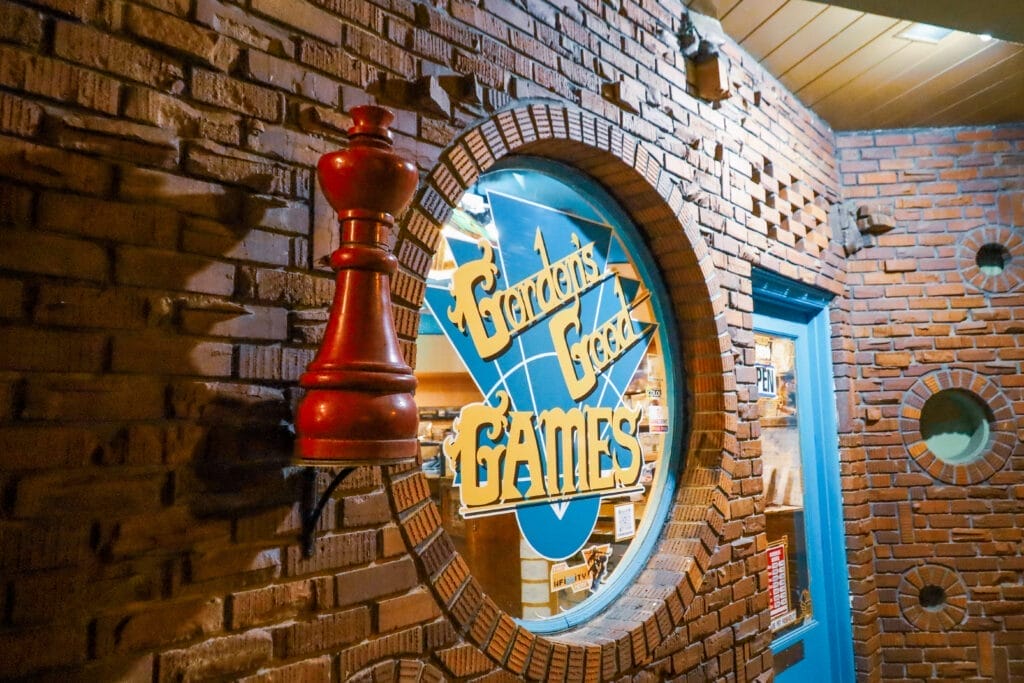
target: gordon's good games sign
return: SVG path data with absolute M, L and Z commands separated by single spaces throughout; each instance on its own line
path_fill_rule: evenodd
M 642 361 L 656 326 L 636 314 L 650 296 L 638 280 L 613 226 L 496 192 L 488 192 L 489 206 L 497 231 L 497 240 L 464 241 L 450 238 L 447 245 L 456 264 L 450 286 L 428 286 L 426 303 L 470 373 L 485 400 L 464 406 L 442 448 L 459 485 L 462 517 L 515 513 L 523 537 L 539 555 L 556 561 L 572 557 L 588 542 L 597 520 L 601 499 L 639 493 L 643 459 L 638 434 L 642 411 L 623 402 L 624 393 Z

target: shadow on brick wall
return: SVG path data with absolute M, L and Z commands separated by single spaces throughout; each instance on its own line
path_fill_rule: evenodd
M 283 577 L 286 550 L 297 543 L 298 470 L 290 466 L 293 387 L 322 325 L 332 282 L 309 270 L 310 201 L 308 172 L 268 161 L 266 173 L 231 170 L 203 144 L 168 138 L 166 154 L 181 159 L 189 177 L 150 156 L 141 159 L 162 169 L 128 165 L 138 150 L 115 137 L 140 131 L 83 132 L 59 116 L 39 127 L 38 142 L 0 136 L 0 450 L 0 582 L 0 678 L 42 680 L 178 680 L 183 676 L 234 678 L 273 659 L 273 634 L 259 625 L 313 608 L 314 595 L 309 580 L 289 588 L 290 602 L 263 612 L 251 593 Z M 281 177 L 287 170 L 291 189 L 282 190 Z

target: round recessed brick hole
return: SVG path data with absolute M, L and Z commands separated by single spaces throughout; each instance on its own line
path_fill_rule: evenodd
M 990 277 L 1002 274 L 1008 265 L 1012 257 L 1010 253 L 1005 246 L 995 243 L 988 243 L 979 248 L 976 255 L 976 264 L 983 275 Z
M 927 585 L 921 588 L 918 597 L 921 606 L 927 609 L 934 610 L 940 609 L 946 603 L 946 594 L 944 589 L 940 586 L 931 584 L 933 585 Z
M 990 436 L 990 420 L 989 409 L 971 392 L 959 389 L 946 389 L 929 396 L 922 409 L 920 419 L 920 432 L 929 450 L 942 460 L 951 464 L 964 464 L 973 461 L 983 453 Z

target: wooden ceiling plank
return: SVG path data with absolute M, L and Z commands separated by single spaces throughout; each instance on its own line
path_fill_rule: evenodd
M 932 46 L 918 42 L 907 41 L 907 47 L 898 53 L 897 57 L 880 63 L 862 73 L 843 87 L 825 97 L 814 106 L 818 112 L 828 112 L 819 114 L 830 121 L 835 129 L 850 130 L 862 127 L 855 124 L 850 125 L 849 121 L 858 119 L 862 113 L 881 103 L 886 86 L 896 81 L 903 72 L 915 65 L 934 56 L 935 52 Z M 894 88 L 893 92 L 897 94 L 901 88 Z M 856 102 L 856 107 L 851 107 L 851 102 Z
M 905 91 L 900 97 L 882 110 L 877 118 L 879 127 L 884 127 L 914 111 L 928 108 L 934 102 L 933 98 L 941 98 L 944 93 L 954 88 L 963 81 L 971 79 L 973 75 L 981 72 L 1020 52 L 1024 47 L 1015 44 L 993 41 L 984 49 L 963 60 L 956 65 L 940 73 L 936 73 Z
M 742 2 L 722 20 L 722 26 L 726 33 L 740 44 L 749 35 L 771 17 L 786 4 L 787 0 L 742 0 Z
M 718 8 L 717 18 L 723 23 L 728 16 L 728 15 L 735 10 L 742 4 L 744 0 L 718 0 L 716 4 Z
M 863 15 L 824 45 L 810 53 L 779 78 L 792 92 L 799 94 L 800 89 L 824 72 L 831 68 L 861 47 L 865 41 L 865 36 L 872 38 L 888 30 L 896 24 L 899 20 L 873 15 Z
M 908 47 L 908 41 L 896 38 L 896 34 L 908 27 L 910 22 L 898 22 L 894 27 L 861 46 L 858 50 L 805 86 L 799 93 L 799 98 L 806 104 L 812 107 L 819 101 L 835 91 L 841 89 L 861 74 Z
M 888 77 L 867 84 L 867 94 L 861 96 L 856 90 L 849 96 L 856 101 L 860 99 L 862 103 L 856 107 L 855 115 L 867 123 L 861 125 L 876 127 L 879 112 L 890 106 L 911 88 L 934 75 L 952 68 L 967 56 L 983 48 L 979 44 L 976 37 L 957 32 L 937 45 L 914 43 L 912 55 L 923 54 L 924 58 L 917 61 L 897 64 L 895 72 Z
M 783 43 L 788 40 L 810 22 L 827 9 L 824 5 L 803 0 L 790 0 L 784 6 L 743 39 L 741 46 L 760 61 L 770 52 Z
M 1024 103 L 1021 99 L 1019 93 L 1008 92 L 1005 96 L 987 99 L 979 98 L 971 99 L 977 106 L 973 109 L 966 108 L 962 110 L 952 111 L 947 115 L 948 120 L 953 122 L 943 125 L 988 125 L 1020 122 L 1024 116 Z
M 990 98 L 994 96 L 1002 98 L 1004 94 L 1014 95 L 1019 101 L 1020 105 L 1015 108 L 1017 112 L 1024 115 L 1024 46 L 1017 53 L 963 81 L 942 93 L 936 98 L 946 106 L 919 106 L 906 115 L 912 120 L 919 122 L 914 125 L 935 125 L 928 122 L 939 117 L 949 121 L 951 117 L 945 114 L 970 101 L 982 97 Z
M 766 54 L 761 62 L 763 66 L 778 77 L 799 62 L 811 50 L 819 48 L 861 16 L 860 12 L 834 7 L 828 8 L 779 45 Z

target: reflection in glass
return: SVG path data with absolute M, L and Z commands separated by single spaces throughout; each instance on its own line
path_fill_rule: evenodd
M 417 346 L 417 402 L 420 408 L 423 469 L 441 513 L 443 525 L 487 594 L 508 614 L 537 624 L 565 614 L 605 593 L 631 560 L 657 516 L 648 514 L 667 475 L 664 465 L 674 408 L 666 375 L 664 334 L 644 271 L 637 263 L 616 214 L 569 173 L 557 175 L 526 167 L 489 172 L 464 194 L 445 226 L 428 278 L 428 289 Z M 501 397 L 494 387 L 507 391 L 518 411 L 532 413 L 545 477 L 530 470 L 533 461 L 524 459 L 517 474 L 501 481 L 515 482 L 524 500 L 527 492 L 542 488 L 550 497 L 531 507 L 549 507 L 566 528 L 578 517 L 583 533 L 569 554 L 553 552 L 528 533 L 530 506 L 475 515 L 460 498 L 462 476 L 451 460 L 452 433 L 466 427 L 466 409 L 472 404 L 499 405 Z M 577 295 L 569 293 L 580 271 L 568 270 L 552 280 L 566 298 L 537 315 L 528 297 L 550 290 L 540 282 L 504 314 L 509 321 L 531 320 L 506 352 L 517 363 L 502 365 L 504 350 L 495 351 L 493 363 L 451 328 L 456 272 L 491 251 L 499 283 L 489 287 L 499 292 L 517 282 L 531 282 L 545 267 L 592 243 L 600 280 Z M 636 422 L 606 420 L 593 431 L 565 429 L 574 445 L 566 447 L 576 472 L 568 475 L 575 483 L 565 484 L 567 468 L 563 463 L 555 476 L 547 476 L 551 461 L 545 458 L 549 424 L 540 417 L 547 410 L 624 410 L 624 415 L 639 414 Z M 601 363 L 595 389 L 574 394 L 550 347 L 556 337 L 573 340 L 604 328 L 592 357 Z M 598 481 L 614 481 L 614 487 L 587 498 L 581 494 L 596 491 Z M 635 438 L 640 463 L 621 445 Z M 577 309 L 573 325 L 558 327 L 558 319 Z M 505 491 L 492 508 L 502 508 L 517 494 Z M 618 481 L 616 468 L 627 465 L 631 473 L 629 481 Z M 616 335 L 639 340 L 629 348 L 616 339 Z M 495 334 L 494 318 L 487 318 L 484 333 Z M 548 538 L 565 535 L 553 524 Z M 485 430 L 478 438 L 478 445 L 490 438 Z M 534 443 L 529 433 L 515 441 Z
M 772 629 L 776 636 L 796 628 L 812 617 L 804 521 L 804 491 L 797 404 L 797 380 L 795 366 L 795 342 L 790 338 L 755 333 L 755 345 L 757 376 L 758 404 L 760 413 L 764 493 L 766 502 L 766 525 L 770 587 L 770 606 Z

